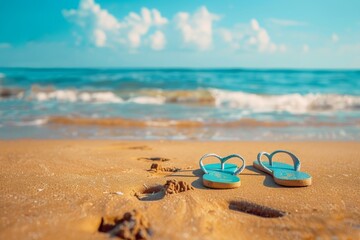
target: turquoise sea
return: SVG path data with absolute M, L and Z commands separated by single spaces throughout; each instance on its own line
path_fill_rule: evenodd
M 118 139 L 235 140 L 360 140 L 360 71 L 288 70 L 213 69 L 48 69 L 0 68 L 0 139 L 29 138 L 72 138 L 95 139 Z

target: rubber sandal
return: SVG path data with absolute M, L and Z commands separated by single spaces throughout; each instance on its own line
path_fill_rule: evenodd
M 241 184 L 241 180 L 237 175 L 243 171 L 245 167 L 245 161 L 240 155 L 234 154 L 225 157 L 221 157 L 215 154 L 211 153 L 212 154 L 207 154 L 202 157 L 199 162 L 200 168 L 203 170 L 204 174 L 202 178 L 203 180 L 203 185 L 210 188 L 222 189 L 233 188 L 238 188 Z M 202 161 L 209 157 L 216 157 L 221 163 L 216 163 L 208 164 L 204 165 Z M 235 164 L 229 163 L 224 163 L 231 158 L 238 158 L 242 161 L 242 165 L 243 166 L 239 167 Z
M 282 150 L 277 150 L 270 154 L 266 152 L 260 152 L 257 157 L 257 160 L 253 162 L 253 166 L 257 169 L 267 173 L 273 176 L 275 182 L 280 185 L 292 187 L 296 187 L 307 186 L 311 185 L 312 181 L 312 177 L 307 173 L 299 171 L 301 166 L 300 161 L 294 154 L 288 151 Z M 285 153 L 289 155 L 292 159 L 294 163 L 294 166 L 285 163 L 277 162 L 273 161 L 273 156 L 278 153 Z M 262 156 L 266 156 L 269 161 L 262 161 Z

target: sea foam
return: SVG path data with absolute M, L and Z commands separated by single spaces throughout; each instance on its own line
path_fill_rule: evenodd
M 166 99 L 162 97 L 155 97 L 141 96 L 137 96 L 139 97 L 134 97 L 129 99 L 127 102 L 130 102 L 140 104 L 156 104 L 160 105 L 166 102 Z
M 60 101 L 75 102 L 86 102 L 107 103 L 119 103 L 123 102 L 123 99 L 122 99 L 113 93 L 111 92 L 81 92 L 73 90 L 56 90 L 54 91 L 46 91 L 32 92 L 30 97 L 33 99 L 40 101 L 56 100 Z
M 299 94 L 271 95 L 263 95 L 240 92 L 236 92 L 214 89 L 209 90 L 213 95 L 215 99 L 215 105 L 218 107 L 224 107 L 237 108 L 246 110 L 250 110 L 254 112 L 272 112 L 276 111 L 279 112 L 284 111 L 296 114 L 321 111 L 346 110 L 351 110 L 360 109 L 360 97 L 356 96 L 331 94 L 307 94 L 303 95 Z
M 256 94 L 237 91 L 231 91 L 216 89 L 208 89 L 173 91 L 157 90 L 159 91 L 149 90 L 132 91 L 131 95 L 122 93 L 116 93 L 109 91 L 82 91 L 66 89 L 51 90 L 49 89 L 40 90 L 32 91 L 29 96 L 30 100 L 45 101 L 53 100 L 71 102 L 108 103 L 123 103 L 146 104 L 160 105 L 165 104 L 185 104 L 213 106 L 219 108 L 232 108 L 252 112 L 287 112 L 295 114 L 299 114 L 315 112 L 338 111 L 344 110 L 348 111 L 360 109 L 360 96 L 332 94 L 311 93 L 302 95 L 297 93 L 293 94 L 273 95 Z

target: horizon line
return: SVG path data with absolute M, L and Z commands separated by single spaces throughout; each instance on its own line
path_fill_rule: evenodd
M 34 67 L 12 66 L 0 66 L 0 69 L 18 69 L 41 70 L 39 69 L 50 70 L 60 69 L 67 70 L 186 70 L 190 71 L 213 70 L 224 70 L 228 71 L 235 70 L 241 70 L 248 71 L 246 70 L 257 71 L 360 71 L 360 68 L 287 68 L 275 67 L 271 68 L 245 67 L 113 67 L 90 67 L 92 66 L 86 67 Z

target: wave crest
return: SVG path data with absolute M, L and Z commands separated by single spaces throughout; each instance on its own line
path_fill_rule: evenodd
M 46 89 L 35 87 L 33 87 L 30 95 L 30 99 L 34 99 L 38 101 L 42 101 L 55 100 L 59 101 L 78 102 L 87 102 L 110 103 L 120 103 L 124 101 L 122 99 L 112 92 L 108 91 L 100 92 L 83 92 L 75 90 L 54 90 L 50 88 Z
M 216 89 L 178 90 L 170 90 L 152 89 L 133 91 L 121 91 L 117 92 L 109 91 L 84 91 L 68 89 L 61 89 L 45 88 L 33 86 L 28 94 L 20 89 L 3 89 L 0 93 L 0 98 L 14 97 L 21 98 L 25 97 L 29 100 L 44 101 L 54 100 L 58 101 L 75 102 L 104 103 L 120 103 L 153 104 L 157 105 L 168 104 L 181 104 L 231 108 L 253 112 L 287 112 L 297 114 L 316 112 L 351 110 L 360 110 L 360 96 L 332 94 L 306 94 L 264 95 L 249 93 L 238 91 L 231 91 Z
M 344 110 L 349 110 L 360 109 L 360 97 L 358 96 L 341 95 L 331 94 L 310 94 L 302 95 L 298 94 L 276 95 L 261 95 L 241 92 L 223 91 L 225 90 L 212 89 L 210 91 L 216 99 L 215 104 L 216 106 L 221 107 L 227 106 L 228 107 L 249 110 L 256 112 L 263 112 L 284 111 L 292 113 L 303 113 L 315 111 Z

